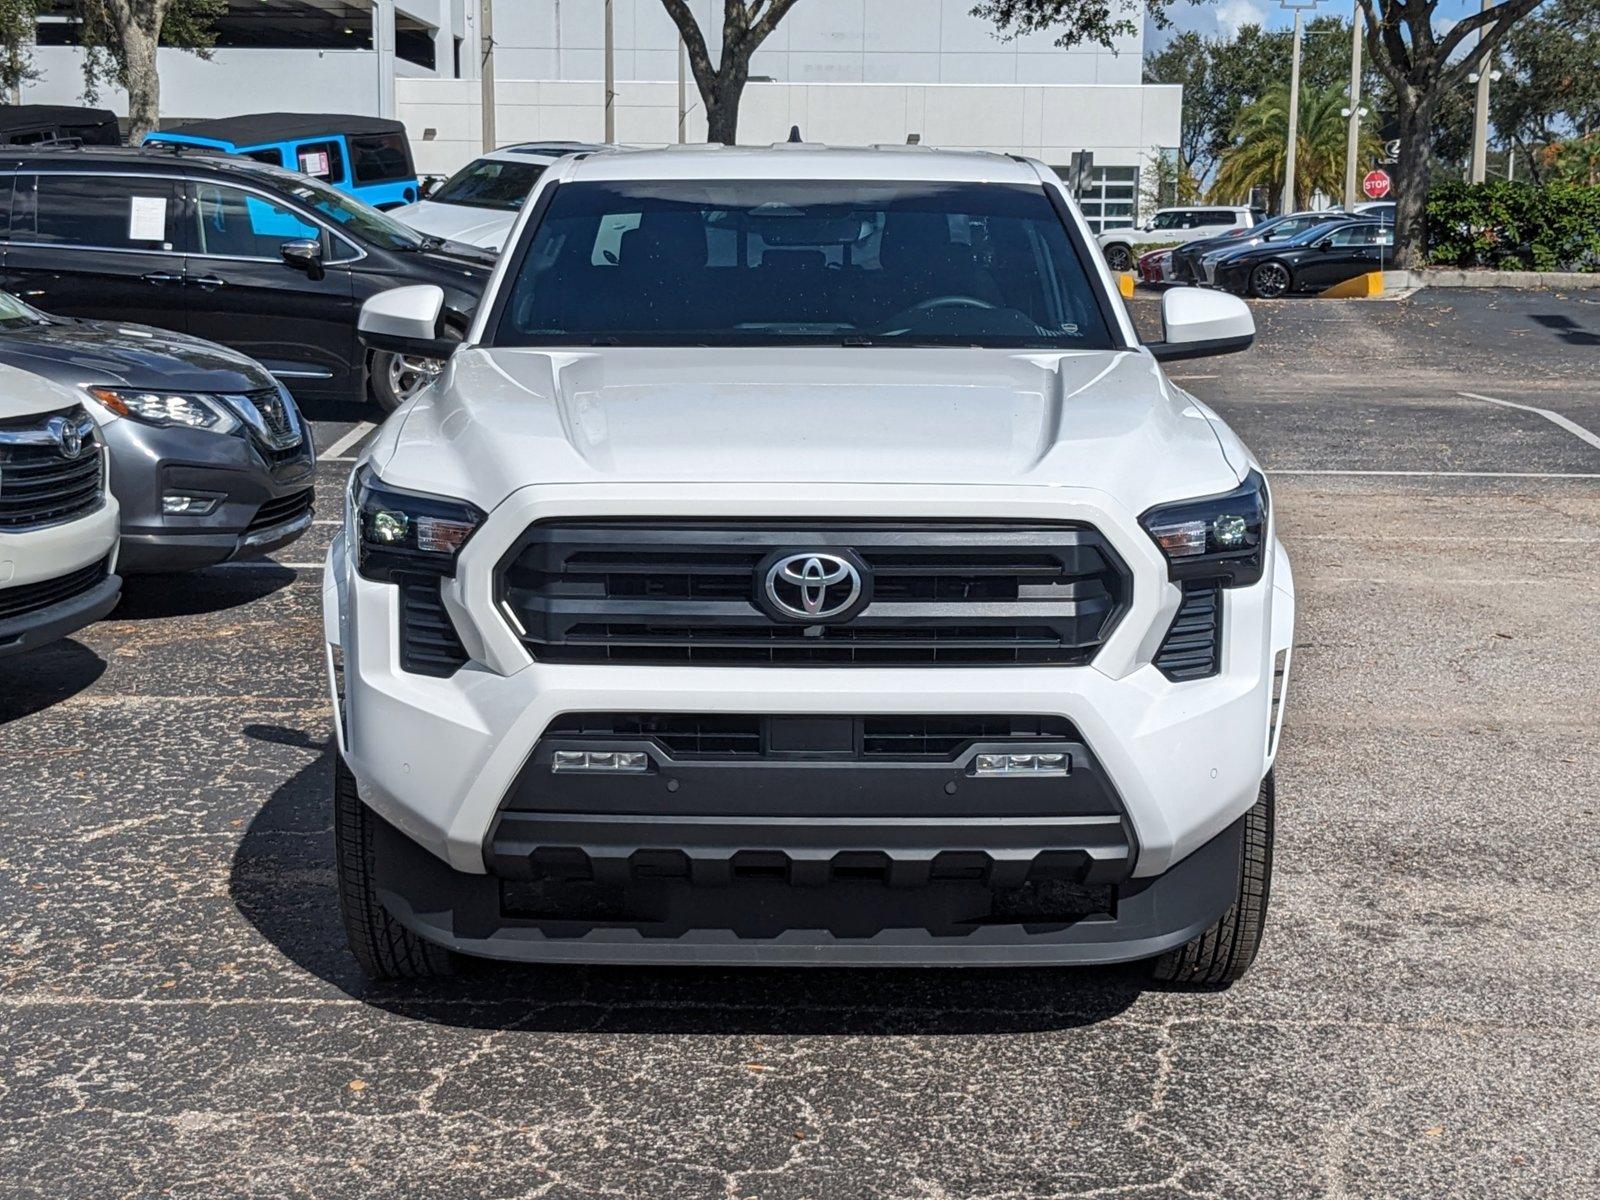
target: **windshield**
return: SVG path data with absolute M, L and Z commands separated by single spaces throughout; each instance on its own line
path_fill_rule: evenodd
M 0 325 L 33 324 L 49 323 L 49 319 L 41 312 L 8 293 L 0 291 Z
M 434 202 L 508 211 L 514 211 L 520 208 L 545 168 L 543 164 L 537 164 L 480 158 L 455 174 L 433 191 L 426 199 Z
M 353 197 L 306 177 L 297 177 L 292 179 L 278 179 L 279 186 L 298 199 L 364 241 L 393 250 L 412 250 L 422 248 L 427 242 L 423 236 L 384 213 Z
M 521 256 L 493 340 L 498 345 L 620 344 L 687 345 L 869 344 L 1104 349 L 1112 345 L 1091 278 L 1043 188 L 1017 185 L 746 180 L 717 182 L 649 181 L 561 185 Z

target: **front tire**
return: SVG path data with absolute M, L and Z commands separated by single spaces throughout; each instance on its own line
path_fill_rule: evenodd
M 434 381 L 443 367 L 443 362 L 376 349 L 368 357 L 368 385 L 370 396 L 386 414 L 392 413 Z M 446 340 L 458 342 L 464 340 L 463 332 L 450 325 L 445 325 L 443 335 Z
M 1155 959 L 1153 970 L 1156 980 L 1189 987 L 1213 987 L 1229 985 L 1243 976 L 1254 961 L 1264 933 L 1270 891 L 1275 821 L 1275 778 L 1270 771 L 1260 785 L 1257 802 L 1245 815 L 1237 898 L 1218 922 L 1190 942 Z
M 1131 248 L 1123 244 L 1114 243 L 1104 248 L 1104 254 L 1108 267 L 1115 272 L 1127 272 L 1134 270 L 1135 262 Z
M 342 916 L 349 947 L 364 973 L 376 980 L 437 978 L 454 974 L 450 952 L 417 936 L 393 919 L 377 898 L 375 887 L 374 825 L 378 819 L 359 798 L 354 777 L 340 755 L 335 758 L 333 785 L 334 833 L 337 882 Z
M 1252 271 L 1250 277 L 1250 291 L 1253 296 L 1264 299 L 1275 299 L 1288 293 L 1292 288 L 1292 277 L 1290 271 L 1284 264 L 1274 261 L 1258 264 Z

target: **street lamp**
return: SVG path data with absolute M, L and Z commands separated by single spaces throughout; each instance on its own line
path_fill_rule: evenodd
M 1359 123 L 1368 111 L 1359 105 L 1362 79 L 1361 62 L 1364 16 L 1359 0 L 1353 1 L 1350 95 L 1350 107 L 1341 113 L 1348 118 L 1347 149 L 1344 207 L 1346 212 L 1353 212 L 1360 198 L 1357 189 L 1357 158 L 1359 147 Z
M 1285 181 L 1281 209 L 1285 213 L 1295 211 L 1295 178 L 1298 132 L 1299 85 L 1302 43 L 1302 12 L 1316 8 L 1320 0 L 1278 0 L 1281 7 L 1294 13 L 1291 75 L 1285 167 Z
M 1480 55 L 1476 70 L 1467 75 L 1468 81 L 1476 85 L 1476 97 L 1471 158 L 1470 179 L 1472 183 L 1483 183 L 1486 177 L 1487 143 L 1487 130 L 1489 114 L 1490 83 L 1501 78 L 1501 72 L 1492 68 L 1491 53 L 1485 52 Z M 1482 0 L 1482 10 L 1487 11 L 1496 0 Z M 1479 43 L 1483 41 L 1484 31 L 1480 30 L 1478 36 Z

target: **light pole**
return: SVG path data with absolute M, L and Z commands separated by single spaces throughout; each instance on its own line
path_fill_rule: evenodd
M 1476 70 L 1468 75 L 1468 80 L 1476 85 L 1476 96 L 1472 145 L 1470 179 L 1472 183 L 1483 183 L 1486 177 L 1487 135 L 1491 81 L 1501 78 L 1501 72 L 1492 69 L 1491 53 L 1485 52 L 1479 56 Z M 1481 7 L 1486 12 L 1496 0 L 1481 0 Z M 1484 34 L 1480 29 L 1479 40 L 1481 44 Z
M 479 0 L 480 89 L 481 127 L 482 152 L 488 153 L 496 149 L 496 110 L 494 64 L 493 15 L 493 0 Z
M 1295 179 L 1298 133 L 1299 86 L 1302 43 L 1302 14 L 1305 10 L 1314 9 L 1321 0 L 1279 0 L 1280 7 L 1293 11 L 1294 15 L 1290 90 L 1285 165 L 1285 180 L 1282 201 L 1282 212 L 1287 213 L 1295 210 Z
M 615 142 L 615 114 L 614 110 L 615 90 L 613 0 L 604 0 L 604 142 L 609 143 Z
M 1361 56 L 1364 16 L 1358 0 L 1353 5 L 1351 66 L 1344 201 L 1345 211 L 1352 211 L 1359 201 L 1357 160 L 1360 122 L 1362 113 L 1360 105 L 1361 81 Z

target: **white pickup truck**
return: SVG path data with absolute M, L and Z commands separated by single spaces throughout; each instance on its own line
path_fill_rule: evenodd
M 348 940 L 363 968 L 380 977 L 442 974 L 458 954 L 537 962 L 752 964 L 1001 965 L 1152 961 L 1163 980 L 1222 985 L 1248 968 L 1262 934 L 1271 864 L 1274 759 L 1293 622 L 1292 580 L 1260 466 L 1219 418 L 1167 380 L 1159 361 L 1243 349 L 1255 331 L 1241 300 L 1188 288 L 1164 296 L 1165 340 L 1142 346 L 1081 215 L 1049 169 L 1026 159 L 919 149 L 852 150 L 789 146 L 593 153 L 552 165 L 521 214 L 465 342 L 442 341 L 439 288 L 402 288 L 368 300 L 359 323 L 369 345 L 448 360 L 438 380 L 386 423 L 352 474 L 345 525 L 329 555 L 323 605 L 339 752 L 333 790 L 340 890 Z
M 13 367 L 0 365 L 0 658 L 32 650 L 67 635 L 105 615 L 117 602 L 122 584 L 115 572 L 120 510 L 107 485 L 107 457 L 95 424 L 76 391 Z

